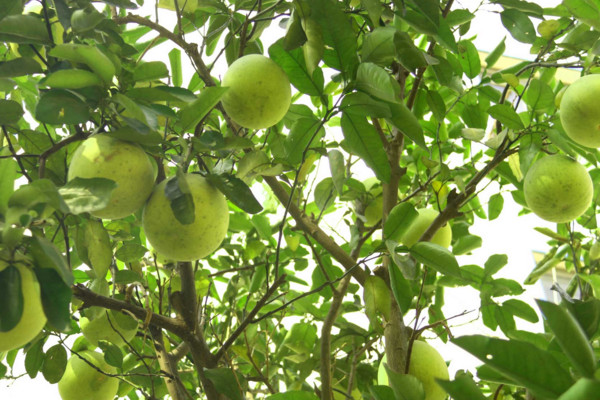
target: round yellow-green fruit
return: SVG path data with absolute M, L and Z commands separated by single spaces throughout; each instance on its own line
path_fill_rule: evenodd
M 98 218 L 111 219 L 118 219 L 128 216 L 142 207 L 148 198 L 154 186 L 155 175 L 153 166 L 144 150 L 136 144 L 116 139 L 106 135 L 99 134 L 89 137 L 77 148 L 73 155 L 69 166 L 68 175 L 69 181 L 77 177 L 82 178 L 106 178 L 115 181 L 117 186 L 112 192 L 108 206 L 90 213 Z
M 435 210 L 427 208 L 417 209 L 418 215 L 400 238 L 400 242 L 408 247 L 412 247 L 420 238 L 430 226 L 439 213 Z M 452 239 L 452 230 L 449 224 L 446 224 L 438 229 L 430 241 L 443 247 L 447 248 L 450 246 Z
M 79 357 L 80 356 L 84 358 L 105 373 L 114 374 L 117 372 L 116 368 L 111 366 L 106 363 L 102 354 L 89 350 L 85 350 L 71 356 L 68 361 L 65 371 L 61 379 L 58 383 L 58 389 L 62 400 L 113 400 L 117 393 L 119 385 L 119 380 L 114 377 L 110 377 L 102 373 L 95 369 Z
M 413 342 L 411 354 L 408 374 L 417 378 L 422 382 L 425 394 L 425 400 L 443 400 L 447 398 L 446 392 L 437 383 L 435 379 L 449 380 L 448 366 L 440 354 L 430 345 L 423 341 L 417 340 Z M 386 356 L 384 356 L 378 368 L 378 385 L 389 385 L 389 379 L 386 371 L 384 365 L 386 361 Z
M 130 342 L 137 332 L 138 324 L 136 320 L 127 314 L 112 310 L 103 310 L 98 317 L 91 319 L 83 316 L 80 320 L 80 327 L 83 334 L 92 345 L 97 346 L 99 340 L 109 341 L 119 347 L 125 346 L 125 341 Z
M 42 305 L 41 300 L 40 287 L 36 277 L 32 270 L 21 263 L 19 262 L 13 264 L 19 272 L 21 277 L 21 286 L 23 298 L 23 312 L 20 320 L 14 328 L 6 332 L 0 332 L 0 352 L 7 351 L 21 347 L 33 340 L 42 330 L 47 320 Z M 0 271 L 4 270 L 10 264 L 0 261 Z
M 220 100 L 226 112 L 232 120 L 243 127 L 251 129 L 261 129 L 269 127 L 279 122 L 287 112 L 291 102 L 291 88 L 288 76 L 281 67 L 269 58 L 258 54 L 251 54 L 239 58 L 230 65 L 222 80 L 222 86 L 229 88 Z
M 594 148 L 600 147 L 600 102 L 597 100 L 600 95 L 600 75 L 587 75 L 578 79 L 567 88 L 560 101 L 560 117 L 562 125 L 566 133 L 572 140 L 581 145 Z
M 558 154 L 539 158 L 529 169 L 525 177 L 523 184 L 525 200 L 529 208 L 537 215 L 544 220 L 557 223 L 568 222 L 581 216 L 591 204 L 593 195 L 593 185 L 591 177 L 583 165 L 572 158 Z
M 163 258 L 174 261 L 193 261 L 204 258 L 216 250 L 221 244 L 227 233 L 229 222 L 229 214 L 228 205 L 224 195 L 204 178 L 196 174 L 181 175 L 185 180 L 193 199 L 195 217 L 193 223 L 184 225 L 177 220 L 171 208 L 170 201 L 165 194 L 166 180 L 157 185 L 147 203 L 142 214 L 142 223 L 147 240 L 158 254 Z

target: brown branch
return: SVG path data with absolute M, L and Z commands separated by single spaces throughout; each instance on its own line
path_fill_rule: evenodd
M 178 268 L 181 281 L 181 286 L 182 300 L 183 304 L 180 311 L 182 317 L 190 331 L 194 334 L 198 331 L 198 305 L 196 295 L 194 270 L 191 262 L 178 262 Z
M 48 157 L 69 144 L 77 141 L 85 139 L 86 137 L 83 131 L 78 131 L 77 133 L 64 139 L 59 142 L 55 144 L 50 148 L 42 153 L 39 157 L 39 163 L 38 174 L 40 179 L 45 177 L 46 163 Z
M 289 204 L 288 211 L 296 222 L 297 226 L 311 236 L 337 261 L 348 271 L 351 271 L 352 276 L 363 286 L 366 278 L 366 272 L 357 266 L 356 261 L 316 224 L 296 205 L 290 202 L 290 198 L 287 192 L 279 182 L 276 177 L 264 176 L 263 178 L 270 187 L 275 195 L 282 204 Z

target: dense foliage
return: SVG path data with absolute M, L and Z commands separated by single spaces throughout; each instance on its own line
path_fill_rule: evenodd
M 107 367 L 96 371 L 119 380 L 118 396 L 131 399 L 329 399 L 425 400 L 423 384 L 405 373 L 413 342 L 422 335 L 450 341 L 482 360 L 476 374 L 461 372 L 440 383 L 453 399 L 599 399 L 598 367 L 600 319 L 597 228 L 598 191 L 581 217 L 540 231 L 549 237 L 549 251 L 524 283 L 494 276 L 507 264 L 507 255 L 492 253 L 483 265 L 460 265 L 460 256 L 486 245 L 486 239 L 468 232 L 477 219 L 501 219 L 504 199 L 511 196 L 528 213 L 522 182 L 533 162 L 550 154 L 569 155 L 586 167 L 594 184 L 600 182 L 599 153 L 566 136 L 558 107 L 565 83 L 557 77 L 558 68 L 570 68 L 587 75 L 597 72 L 600 43 L 600 0 L 565 0 L 553 9 L 522 0 L 484 0 L 467 9 L 454 0 L 159 0 L 152 16 L 138 11 L 144 0 L 1 0 L 0 5 L 0 261 L 0 347 L 20 320 L 31 296 L 22 296 L 23 266 L 36 274 L 47 325 L 27 345 L 0 353 L 0 376 L 10 377 L 15 360 L 24 363 L 29 377 L 41 373 L 51 384 L 61 380 L 69 359 L 99 347 Z M 154 253 L 142 227 L 142 209 L 120 219 L 97 218 L 117 185 L 109 178 L 68 178 L 68 166 L 77 147 L 91 135 L 104 135 L 140 145 L 152 160 L 157 183 L 171 178 L 163 190 L 179 223 L 194 224 L 194 203 L 182 176 L 199 173 L 228 199 L 230 226 L 218 250 L 200 261 L 168 260 Z M 279 124 L 259 130 L 244 129 L 228 116 L 220 102 L 227 89 L 221 85 L 223 67 L 253 52 L 267 56 L 285 71 L 293 88 L 290 108 Z M 501 20 L 507 35 L 530 47 L 531 59 L 502 70 L 494 67 L 506 49 L 505 39 L 483 59 L 472 41 L 478 33 L 469 28 L 482 12 Z M 468 286 L 480 292 L 479 316 L 491 334 L 453 337 L 451 315 L 444 315 L 444 288 Z M 573 277 L 568 287 L 558 287 L 562 304 L 540 301 L 533 305 L 515 298 L 546 272 L 562 262 Z M 516 318 L 535 323 L 544 317 L 546 333 L 517 330 Z M 420 232 L 410 231 L 422 209 L 436 210 Z M 389 371 L 388 386 L 377 380 L 378 365 L 385 352 Z M 167 48 L 160 60 L 148 59 L 153 47 Z M 498 190 L 483 202 L 478 196 L 485 186 Z M 81 334 L 93 323 L 106 334 Z M 166 15 L 177 15 L 172 25 L 162 24 Z M 367 315 L 369 323 L 358 322 L 352 315 Z M 428 242 L 442 228 L 446 234 Z

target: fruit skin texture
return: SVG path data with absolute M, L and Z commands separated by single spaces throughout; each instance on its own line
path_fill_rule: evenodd
M 43 328 L 47 320 L 41 302 L 40 287 L 36 277 L 32 270 L 18 262 L 14 264 L 20 272 L 21 278 L 21 285 L 24 303 L 23 308 L 23 313 L 21 319 L 14 328 L 7 332 L 0 332 L 0 352 L 7 351 L 21 347 L 29 342 L 37 336 Z M 8 265 L 7 263 L 0 261 L 0 271 L 4 270 Z
M 166 180 L 157 185 L 143 210 L 142 223 L 147 239 L 157 253 L 164 258 L 175 261 L 194 261 L 205 257 L 215 251 L 226 236 L 229 223 L 229 214 L 227 202 L 223 194 L 200 175 L 194 174 L 182 175 L 186 181 L 193 199 L 195 211 L 195 221 L 191 224 L 183 225 L 176 218 L 170 206 L 170 201 L 165 194 Z
M 232 120 L 243 127 L 251 129 L 260 129 L 269 127 L 279 122 L 287 112 L 291 102 L 291 87 L 288 77 L 281 67 L 269 58 L 258 54 L 249 54 L 238 59 L 230 65 L 222 80 L 222 86 L 230 88 L 224 95 L 221 100 L 225 110 Z
M 404 235 L 400 238 L 400 242 L 408 247 L 412 247 L 419 239 L 439 214 L 436 210 L 430 209 L 418 209 L 417 211 L 419 215 L 415 218 L 409 228 L 405 231 Z M 438 230 L 430 241 L 443 247 L 447 248 L 450 246 L 452 239 L 452 230 L 449 224 L 446 224 Z
M 99 340 L 104 340 L 112 343 L 119 347 L 125 346 L 123 338 L 128 342 L 132 340 L 136 333 L 138 326 L 137 321 L 128 315 L 112 310 L 107 311 L 103 310 L 97 318 L 91 319 L 83 316 L 80 320 L 80 326 L 83 334 L 92 345 L 97 346 Z
M 62 400 L 113 400 L 118 391 L 119 381 L 117 378 L 107 376 L 99 372 L 77 356 L 74 353 L 69 359 L 63 376 L 58 383 L 58 389 Z M 105 362 L 102 354 L 88 350 L 77 353 L 106 373 L 114 374 L 117 372 L 115 367 L 110 366 Z
M 444 360 L 438 352 L 430 345 L 424 341 L 416 340 L 413 343 L 408 374 L 416 377 L 422 382 L 425 393 L 425 400 L 443 400 L 447 398 L 447 393 L 436 383 L 435 378 L 445 380 L 449 380 L 449 375 L 448 368 Z M 384 365 L 386 361 L 386 357 L 384 356 L 378 368 L 378 385 L 389 385 L 389 380 Z
M 125 217 L 141 208 L 152 191 L 154 184 L 154 168 L 147 155 L 142 148 L 135 144 L 115 139 L 106 135 L 96 135 L 88 138 L 80 145 L 74 153 L 69 167 L 68 176 L 69 181 L 77 177 L 84 178 L 94 178 L 98 177 L 110 179 L 116 182 L 117 186 L 113 191 L 108 205 L 103 209 L 90 213 L 98 218 L 117 219 Z
M 598 98 L 600 91 L 600 75 L 587 75 L 580 78 L 568 87 L 564 93 L 560 102 L 560 116 L 561 122 L 566 133 L 572 140 L 581 145 L 594 148 L 600 147 L 600 102 L 598 102 Z
M 545 220 L 558 223 L 568 222 L 581 216 L 591 204 L 593 193 L 593 184 L 590 176 L 584 166 L 569 157 L 559 154 L 540 158 L 530 167 L 524 180 L 524 194 L 527 205 L 536 215 Z

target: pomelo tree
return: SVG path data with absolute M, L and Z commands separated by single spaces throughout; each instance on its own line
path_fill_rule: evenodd
M 40 374 L 53 385 L 62 380 L 68 399 L 78 396 L 76 380 L 92 395 L 132 399 L 323 399 L 421 400 L 446 396 L 459 400 L 508 399 L 597 399 L 600 392 L 599 351 L 600 295 L 597 191 L 589 198 L 589 184 L 572 194 L 568 171 L 573 168 L 597 187 L 600 180 L 597 149 L 598 103 L 597 83 L 564 88 L 579 77 L 599 73 L 600 7 L 598 0 L 563 0 L 555 5 L 521 0 L 484 0 L 471 4 L 449 0 L 161 0 L 156 3 L 142 0 L 3 0 L 0 13 L 0 377 L 15 379 L 12 369 L 24 363 L 28 379 Z M 529 215 L 528 197 L 537 200 L 532 207 L 560 222 L 537 230 L 548 237 L 547 253 L 524 282 L 500 276 L 509 256 L 486 252 L 486 239 L 469 232 L 480 220 L 499 221 L 509 197 Z M 422 383 L 409 366 L 414 343 L 435 338 L 452 344 L 481 360 L 471 371 L 453 371 L 448 378 Z M 445 294 L 465 286 L 480 293 L 473 315 L 486 329 L 466 335 L 453 335 L 454 315 L 445 315 Z M 568 285 L 554 287 L 561 301 L 525 302 L 519 295 L 559 263 L 573 277 Z M 534 162 L 558 155 L 567 162 L 557 182 L 531 180 L 528 188 L 545 192 L 524 194 L 524 178 Z M 482 54 L 474 44 L 477 22 L 483 17 L 500 22 L 504 31 L 492 52 Z M 102 214 L 111 201 L 132 203 L 131 197 L 150 192 L 148 176 L 159 204 L 145 211 L 144 205 L 124 216 Z M 101 147 L 77 152 L 90 137 L 145 152 L 112 163 Z M 410 248 L 401 242 L 422 209 L 435 216 Z M 530 59 L 507 65 L 503 56 L 516 41 L 529 50 Z M 448 248 L 429 241 L 441 228 L 452 232 Z M 464 262 L 464 256 L 473 252 L 486 255 L 480 265 Z M 543 322 L 544 333 L 522 328 L 521 322 Z M 556 188 L 556 203 L 571 211 L 568 218 L 552 206 L 552 188 Z M 101 332 L 82 332 L 81 322 L 90 329 L 107 321 Z M 75 170 L 68 169 L 74 156 L 87 158 Z M 43 312 L 27 312 L 29 305 L 41 302 Z M 414 370 L 427 370 L 427 360 L 420 359 Z M 384 377 L 378 380 L 378 369 L 385 354 Z M 25 325 L 30 339 L 14 333 Z M 101 171 L 101 162 L 112 165 L 110 172 Z M 237 68 L 224 79 L 234 61 Z M 560 109 L 562 95 L 569 104 Z

